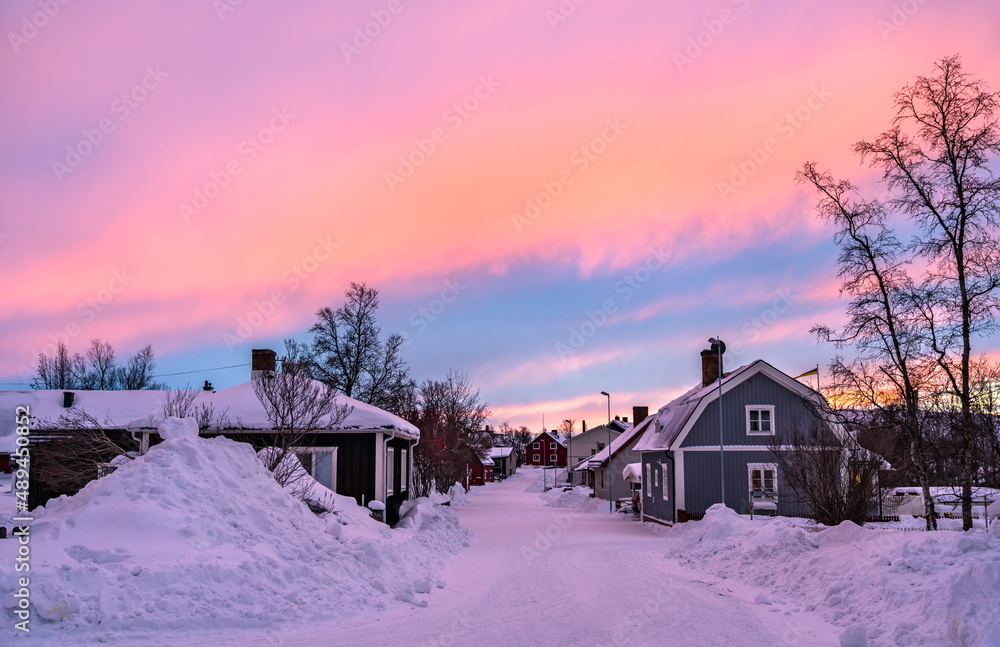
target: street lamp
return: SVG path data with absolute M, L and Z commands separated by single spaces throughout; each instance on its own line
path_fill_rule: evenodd
M 567 425 L 568 444 L 567 457 L 567 485 L 572 486 L 571 472 L 572 456 L 571 448 L 572 440 L 572 421 L 568 419 L 564 420 Z
M 725 343 L 719 339 L 713 337 L 708 340 L 711 345 L 713 350 L 717 350 L 718 354 L 718 376 L 719 394 L 718 398 L 719 420 L 720 444 L 720 468 L 722 504 L 725 505 L 724 449 L 723 426 L 722 393 L 722 380 L 723 376 L 722 363 L 722 355 L 725 350 Z
M 608 482 L 609 508 L 609 512 L 613 514 L 613 501 L 611 479 L 611 429 L 610 425 L 611 421 L 610 404 L 610 395 L 607 391 L 602 391 L 601 394 L 607 397 L 608 407 L 608 422 L 607 426 L 608 430 L 608 465 L 606 471 Z

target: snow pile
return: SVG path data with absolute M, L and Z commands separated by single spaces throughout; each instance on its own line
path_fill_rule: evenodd
M 560 469 L 554 470 L 548 468 L 539 470 L 543 472 L 537 476 L 536 480 L 527 486 L 525 491 L 531 493 L 542 492 L 557 486 L 562 486 L 566 484 L 566 469 Z
M 987 515 L 990 520 L 994 520 L 1000 518 L 1000 498 L 998 500 L 992 503 L 987 509 Z
M 703 521 L 679 524 L 664 534 L 673 545 L 668 557 L 677 557 L 681 564 L 725 578 L 733 578 L 765 590 L 761 604 L 783 604 L 794 610 L 820 610 L 827 620 L 844 628 L 842 643 L 853 645 L 953 644 L 980 647 L 1000 645 L 1000 531 L 939 532 L 935 533 L 864 529 L 848 522 L 820 531 L 785 518 L 753 522 L 718 504 L 709 509 Z
M 31 530 L 31 601 L 33 608 L 32 634 L 66 636 L 97 629 L 105 636 L 119 631 L 160 632 L 206 622 L 215 627 L 236 627 L 341 615 L 400 601 L 421 605 L 416 596 L 431 591 L 428 585 L 457 546 L 468 544 L 468 535 L 450 511 L 438 512 L 428 502 L 418 507 L 419 524 L 398 532 L 376 522 L 353 499 L 330 493 L 335 499 L 334 512 L 321 519 L 279 486 L 258 460 L 250 446 L 221 437 L 208 438 L 173 436 L 104 478 L 93 481 L 74 497 L 59 497 L 37 511 Z M 0 573 L 0 592 L 7 615 L 13 607 L 16 578 L 12 568 Z M 16 542 L 0 541 L 0 560 L 13 561 Z
M 179 438 L 184 438 L 197 437 L 199 434 L 199 427 L 197 421 L 193 418 L 170 417 L 163 420 L 157 427 L 157 431 L 161 438 L 165 440 Z
M 607 500 L 599 500 L 591 497 L 591 489 L 586 487 L 577 486 L 565 492 L 562 488 L 552 489 L 542 494 L 541 497 L 546 507 L 565 508 L 595 508 L 600 505 L 607 509 Z
M 447 496 L 451 503 L 451 506 L 464 506 L 469 504 L 469 500 L 464 487 L 459 482 L 455 482 L 448 491 Z

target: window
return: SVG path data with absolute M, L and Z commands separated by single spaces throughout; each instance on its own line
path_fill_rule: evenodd
M 774 405 L 746 405 L 746 425 L 748 435 L 774 435 Z
M 337 447 L 303 447 L 293 449 L 296 455 L 306 472 L 319 483 L 332 491 L 336 492 L 336 463 Z
M 599 442 L 597 444 L 597 450 L 598 452 L 604 449 L 605 445 L 605 443 Z
M 387 449 L 386 468 L 387 472 L 386 487 L 386 496 L 390 496 L 394 494 L 395 490 L 395 449 L 391 447 Z
M 553 464 L 554 463 L 557 461 L 557 455 L 555 454 L 550 454 L 550 460 Z
M 408 449 L 401 449 L 401 465 L 400 488 L 400 492 L 408 490 Z
M 663 462 L 660 463 L 660 468 L 662 475 L 662 497 L 663 501 L 669 501 L 669 493 L 667 464 Z
M 777 481 L 776 477 L 777 471 L 775 464 L 748 464 L 749 484 L 752 498 L 760 500 L 775 500 L 777 497 Z
M 652 467 L 651 463 L 647 463 L 646 466 L 645 482 L 646 486 L 646 497 L 652 497 Z
M 552 440 L 549 444 L 549 448 L 550 450 L 554 450 L 556 447 L 556 443 L 553 441 Z
M 540 449 L 540 442 L 536 441 L 532 443 L 532 449 Z

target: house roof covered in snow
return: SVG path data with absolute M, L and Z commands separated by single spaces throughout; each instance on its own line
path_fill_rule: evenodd
M 101 426 L 131 429 L 155 429 L 164 418 L 163 407 L 169 391 L 98 391 L 74 390 L 73 405 L 68 408 L 63 407 L 65 390 L 30 390 L 26 391 L 0 391 L 0 450 L 4 447 L 5 438 L 14 432 L 14 410 L 16 406 L 29 405 L 32 418 L 32 426 L 37 429 L 57 428 L 61 417 L 81 414 L 91 417 Z M 217 391 L 194 391 L 193 406 L 212 405 L 217 414 L 225 413 L 230 425 L 235 428 L 267 430 L 271 428 L 265 409 L 255 394 L 251 383 L 247 382 Z M 386 411 L 343 395 L 337 395 L 336 404 L 352 406 L 350 414 L 340 423 L 322 427 L 317 431 L 344 431 L 385 430 L 409 439 L 419 439 L 419 431 L 415 426 Z
M 669 450 L 682 435 L 696 420 L 706 405 L 719 397 L 719 380 L 706 385 L 698 385 L 661 408 L 655 415 L 650 416 L 651 422 L 635 446 L 635 452 Z M 763 373 L 780 384 L 819 404 L 825 405 L 821 395 L 809 387 L 799 382 L 762 360 L 757 360 L 749 364 L 740 367 L 724 375 L 722 379 L 722 390 L 723 394 L 757 373 Z M 843 438 L 843 431 L 838 424 L 833 424 L 834 432 Z
M 529 442 L 530 443 L 537 441 L 543 436 L 547 436 L 554 440 L 559 444 L 564 447 L 566 446 L 566 442 L 567 440 L 565 436 L 553 430 L 549 430 L 542 432 L 531 439 Z
M 606 446 L 588 459 L 583 467 L 579 468 L 574 468 L 575 471 L 581 471 L 598 468 L 607 461 L 610 452 L 612 456 L 617 454 L 630 442 L 638 435 L 640 435 L 653 423 L 653 417 L 648 417 L 636 426 L 632 426 L 627 430 L 612 440 L 610 446 Z
M 628 463 L 623 470 L 622 476 L 624 480 L 633 483 L 641 483 L 642 464 L 637 462 L 637 463 Z
M 490 453 L 490 457 L 495 459 L 496 458 L 502 458 L 509 457 L 513 451 L 513 447 L 492 447 Z

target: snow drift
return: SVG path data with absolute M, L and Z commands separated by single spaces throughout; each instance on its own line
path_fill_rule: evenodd
M 783 518 L 753 522 L 718 504 L 709 509 L 703 521 L 679 524 L 665 533 L 673 545 L 668 556 L 693 569 L 748 583 L 765 591 L 758 603 L 787 605 L 789 609 L 821 612 L 828 621 L 844 628 L 843 645 L 958 645 L 980 647 L 1000 645 L 1000 523 L 986 531 L 952 532 L 909 532 L 865 529 L 849 522 L 823 530 Z
M 221 437 L 203 438 L 168 433 L 168 439 L 106 477 L 93 481 L 74 497 L 61 497 L 35 511 L 36 520 L 31 527 L 31 600 L 34 613 L 33 634 L 88 631 L 162 631 L 208 621 L 214 627 L 268 624 L 312 617 L 330 617 L 400 601 L 426 605 L 417 595 L 429 592 L 446 559 L 472 535 L 458 523 L 453 511 L 424 501 L 417 506 L 419 521 L 398 532 L 376 522 L 353 499 L 333 494 L 335 512 L 321 519 L 279 486 L 258 460 L 250 446 Z M 7 568 L 0 578 L 0 591 L 9 614 L 14 604 L 15 574 Z M 0 559 L 13 560 L 14 542 L 0 542 Z

